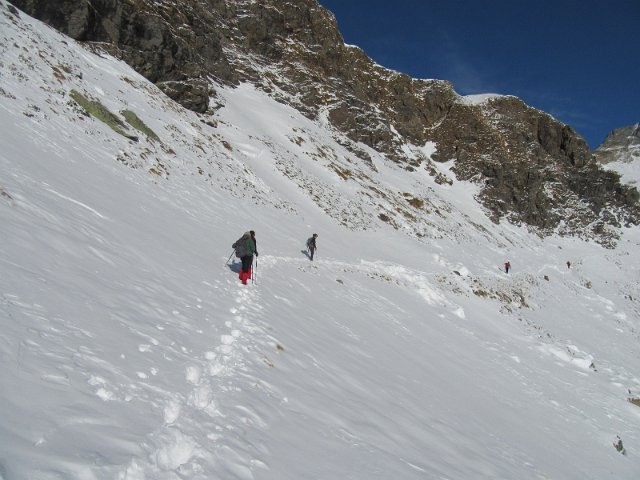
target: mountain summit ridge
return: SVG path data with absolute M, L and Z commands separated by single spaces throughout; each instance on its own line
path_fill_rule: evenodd
M 457 179 L 477 182 L 484 187 L 477 199 L 487 208 L 491 218 L 529 225 L 542 234 L 559 233 L 594 238 L 604 244 L 617 241 L 619 227 L 640 223 L 639 195 L 635 188 L 621 184 L 615 173 L 600 169 L 582 136 L 546 113 L 529 106 L 516 97 L 489 97 L 483 102 L 467 102 L 456 93 L 451 83 L 444 80 L 418 80 L 375 64 L 360 48 L 345 45 L 334 16 L 315 0 L 266 0 L 261 2 L 216 0 L 192 1 L 101 0 L 88 3 L 83 0 L 67 0 L 53 3 L 34 0 L 13 0 L 14 4 L 79 41 L 92 43 L 121 58 L 183 106 L 207 116 L 219 107 L 215 92 L 220 86 L 251 82 L 280 101 L 289 104 L 312 119 L 325 121 L 346 137 L 345 142 L 366 164 L 370 157 L 357 145 L 364 144 L 406 167 L 409 172 L 419 167 L 433 171 L 432 162 L 456 161 L 452 171 Z M 406 146 L 423 146 L 430 141 L 437 147 L 430 160 Z
M 614 162 L 630 163 L 640 161 L 640 123 L 636 123 L 625 127 L 618 128 L 609 133 L 602 144 L 594 152 L 599 162 L 603 164 Z

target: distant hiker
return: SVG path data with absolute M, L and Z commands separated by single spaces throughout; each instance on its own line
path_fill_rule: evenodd
M 568 269 L 570 269 L 571 265 L 571 263 L 572 262 L 568 261 L 566 263 Z
M 248 279 L 252 278 L 253 255 L 258 256 L 257 245 L 255 235 L 255 231 L 251 230 L 251 231 L 244 233 L 242 237 L 235 242 L 232 246 L 235 250 L 236 256 L 240 258 L 242 263 L 241 269 L 239 275 L 239 277 L 243 285 L 246 285 Z
M 316 240 L 318 236 L 318 234 L 314 233 L 311 237 L 307 239 L 306 245 L 309 252 L 311 262 L 312 260 L 313 262 L 314 253 L 317 248 L 316 244 Z
M 511 267 L 510 263 L 508 260 L 504 265 L 505 269 L 505 273 L 507 273 L 508 274 Z

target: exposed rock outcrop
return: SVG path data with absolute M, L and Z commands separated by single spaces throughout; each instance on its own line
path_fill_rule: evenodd
M 407 153 L 406 144 L 421 146 L 430 141 L 437 143 L 436 161 L 456 160 L 454 171 L 459 179 L 478 181 L 485 186 L 479 199 L 497 222 L 501 217 L 531 225 L 542 233 L 557 232 L 569 234 L 593 233 L 604 238 L 613 235 L 607 228 L 640 222 L 637 190 L 621 184 L 615 174 L 600 169 L 583 138 L 568 126 L 512 97 L 493 97 L 481 102 L 470 102 L 459 96 L 447 80 L 418 80 L 375 64 L 360 48 L 345 45 L 333 15 L 313 0 L 187 0 L 180 2 L 156 0 L 60 0 L 52 3 L 41 0 L 10 0 L 18 7 L 80 41 L 97 42 L 111 53 L 120 57 L 184 107 L 202 113 L 211 111 L 210 99 L 217 85 L 249 81 L 312 118 L 323 116 L 353 142 L 363 143 L 411 170 L 420 167 L 426 159 Z
M 594 153 L 598 161 L 603 164 L 607 164 L 615 161 L 627 163 L 636 161 L 640 161 L 640 122 L 633 125 L 617 129 L 611 132 L 606 138 L 602 145 L 597 148 Z

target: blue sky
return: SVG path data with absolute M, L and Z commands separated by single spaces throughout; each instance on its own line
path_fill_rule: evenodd
M 417 78 L 433 78 L 451 80 L 459 94 L 494 93 L 514 95 L 572 126 L 596 149 L 611 130 L 640 122 L 640 0 L 540 0 L 536 1 L 504 0 L 479 1 L 461 0 L 318 0 L 322 5 L 334 13 L 346 42 L 360 47 L 379 64 Z

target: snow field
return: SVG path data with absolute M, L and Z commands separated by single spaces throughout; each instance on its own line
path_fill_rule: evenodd
M 473 202 L 474 186 L 456 182 L 450 187 L 437 185 L 422 171 L 414 176 L 374 155 L 379 174 L 369 173 L 382 189 L 426 195 L 447 214 L 432 220 L 430 235 L 419 240 L 376 220 L 376 203 L 361 200 L 356 181 L 341 181 L 326 165 L 354 161 L 326 130 L 247 85 L 218 91 L 225 106 L 218 112 L 216 129 L 174 106 L 124 64 L 89 52 L 24 15 L 13 21 L 0 0 L 1 63 L 0 128 L 4 145 L 0 153 L 0 323 L 0 405 L 4 414 L 0 430 L 0 474 L 1 478 L 157 480 L 197 479 L 404 478 L 583 478 L 636 478 L 640 463 L 639 413 L 626 397 L 640 394 L 638 338 L 638 230 L 629 230 L 616 250 L 564 238 L 540 239 L 515 226 L 491 224 Z M 162 145 L 143 138 L 135 144 L 75 109 L 67 94 L 73 88 L 95 96 L 116 113 L 130 107 L 159 135 Z M 249 228 L 257 230 L 258 251 L 255 283 L 242 287 L 237 278 L 238 263 L 227 261 L 233 241 Z M 370 226 L 362 232 L 340 225 L 329 208 L 343 209 Z M 302 252 L 307 236 L 319 232 L 317 259 L 311 263 Z M 622 457 L 611 445 L 619 435 L 628 453 Z M 62 64 L 71 72 L 61 81 L 51 71 Z M 508 258 L 514 267 L 508 276 L 500 268 Z M 325 157 L 309 155 L 319 148 L 329 153 Z

